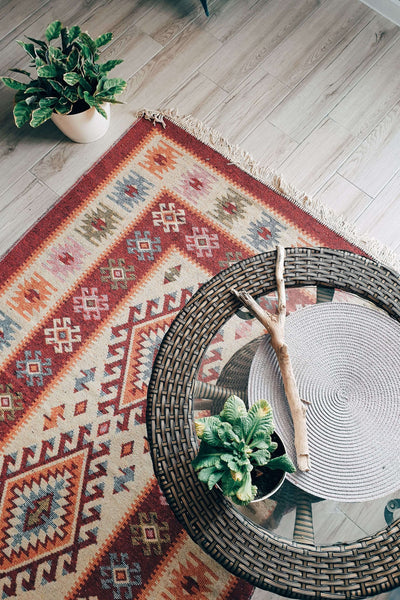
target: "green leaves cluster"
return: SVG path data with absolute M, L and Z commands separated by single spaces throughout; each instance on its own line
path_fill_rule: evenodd
M 272 458 L 272 453 L 277 449 L 277 443 L 272 441 L 271 436 L 274 430 L 272 410 L 267 400 L 259 400 L 248 411 L 243 401 L 236 396 L 232 395 L 227 400 L 221 413 L 217 416 L 205 417 L 197 420 L 195 424 L 197 434 L 201 441 L 199 451 L 192 464 L 198 475 L 200 481 L 205 482 L 210 490 L 218 483 L 224 494 L 232 499 L 236 503 L 242 505 L 247 504 L 255 498 L 258 488 L 252 484 L 251 472 L 255 466 L 268 465 L 272 469 L 279 469 L 289 472 L 294 472 L 295 468 L 289 457 L 285 454 Z
M 3 83 L 16 91 L 14 111 L 14 118 L 17 128 L 29 122 L 32 127 L 37 127 L 49 119 L 54 111 L 60 114 L 67 114 L 93 107 L 107 119 L 107 115 L 102 106 L 103 102 L 120 103 L 114 98 L 125 89 L 126 83 L 122 78 L 108 78 L 108 73 L 123 61 L 121 59 L 109 60 L 103 63 L 98 62 L 100 55 L 98 50 L 112 41 L 112 33 L 105 33 L 93 40 L 88 33 L 81 31 L 80 26 L 74 26 L 69 29 L 63 26 L 60 21 L 55 21 L 47 26 L 45 33 L 45 41 L 27 37 L 28 43 L 17 41 L 31 59 L 30 67 L 34 69 L 36 77 L 28 71 L 20 69 L 10 69 L 29 78 L 28 84 L 9 77 L 0 77 Z M 59 44 L 53 43 L 56 39 Z

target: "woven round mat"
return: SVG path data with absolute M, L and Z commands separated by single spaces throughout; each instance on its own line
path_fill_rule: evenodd
M 286 337 L 300 396 L 311 404 L 307 407 L 307 425 L 312 469 L 307 473 L 297 472 L 286 477 L 298 487 L 317 496 L 338 501 L 368 501 L 388 494 L 400 488 L 400 324 L 381 311 L 351 304 L 325 303 L 310 306 L 292 313 L 286 320 Z M 293 427 L 275 354 L 269 343 L 269 336 L 265 336 L 254 357 L 250 371 L 248 390 L 250 404 L 261 398 L 269 399 L 273 408 L 276 430 L 283 440 L 290 456 L 295 458 Z

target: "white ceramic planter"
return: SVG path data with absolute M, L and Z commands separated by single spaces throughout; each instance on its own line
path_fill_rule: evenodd
M 51 118 L 54 124 L 69 138 L 74 142 L 83 143 L 88 143 L 97 140 L 103 136 L 109 128 L 110 120 L 110 104 L 105 102 L 102 106 L 106 113 L 108 118 L 106 119 L 93 107 L 83 112 L 75 114 L 62 115 L 54 112 Z

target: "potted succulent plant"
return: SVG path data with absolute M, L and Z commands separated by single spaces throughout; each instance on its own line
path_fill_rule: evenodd
M 21 127 L 27 122 L 33 127 L 38 127 L 51 118 L 59 128 L 74 141 L 84 142 L 96 140 L 107 131 L 109 120 L 109 104 L 119 103 L 115 98 L 126 88 L 126 82 L 119 78 L 109 78 L 108 73 L 123 61 L 119 59 L 99 63 L 99 48 L 106 46 L 112 40 L 112 33 L 105 33 L 94 39 L 87 33 L 82 31 L 79 26 L 74 26 L 69 29 L 57 20 L 47 26 L 44 41 L 28 37 L 28 42 L 17 41 L 30 57 L 34 75 L 25 69 L 10 69 L 29 78 L 27 83 L 8 77 L 0 77 L 3 83 L 16 91 L 13 113 L 16 126 Z M 68 122 L 72 122 L 72 134 L 68 129 Z M 86 134 L 84 130 L 85 126 L 90 130 Z
M 195 421 L 196 434 L 201 441 L 198 453 L 192 463 L 200 481 L 205 482 L 210 490 L 217 484 L 224 494 L 232 499 L 236 504 L 245 505 L 257 498 L 258 486 L 257 477 L 263 469 L 263 478 L 269 478 L 275 482 L 274 471 L 291 472 L 295 472 L 295 467 L 280 443 L 280 454 L 277 441 L 273 441 L 274 429 L 271 405 L 265 400 L 259 400 L 247 411 L 245 404 L 239 397 L 232 395 L 227 400 L 220 415 L 200 418 Z

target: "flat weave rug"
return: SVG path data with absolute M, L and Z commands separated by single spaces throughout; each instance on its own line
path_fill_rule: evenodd
M 245 154 L 223 142 L 215 132 L 203 130 L 196 121 L 147 114 L 136 121 L 130 129 L 20 241 L 2 261 L 0 321 L 1 376 L 0 381 L 1 470 L 0 489 L 0 570 L 1 598 L 91 600 L 186 600 L 246 600 L 252 596 L 253 587 L 224 570 L 189 538 L 172 513 L 154 477 L 146 433 L 146 394 L 154 358 L 163 336 L 179 311 L 206 280 L 236 261 L 275 248 L 277 243 L 287 246 L 326 246 L 362 253 L 360 248 L 331 228 L 309 213 L 306 196 L 296 195 L 277 178 L 257 170 Z M 218 350 L 211 352 L 201 376 L 204 382 L 214 382 L 218 376 Z M 246 325 L 234 335 L 246 336 Z

